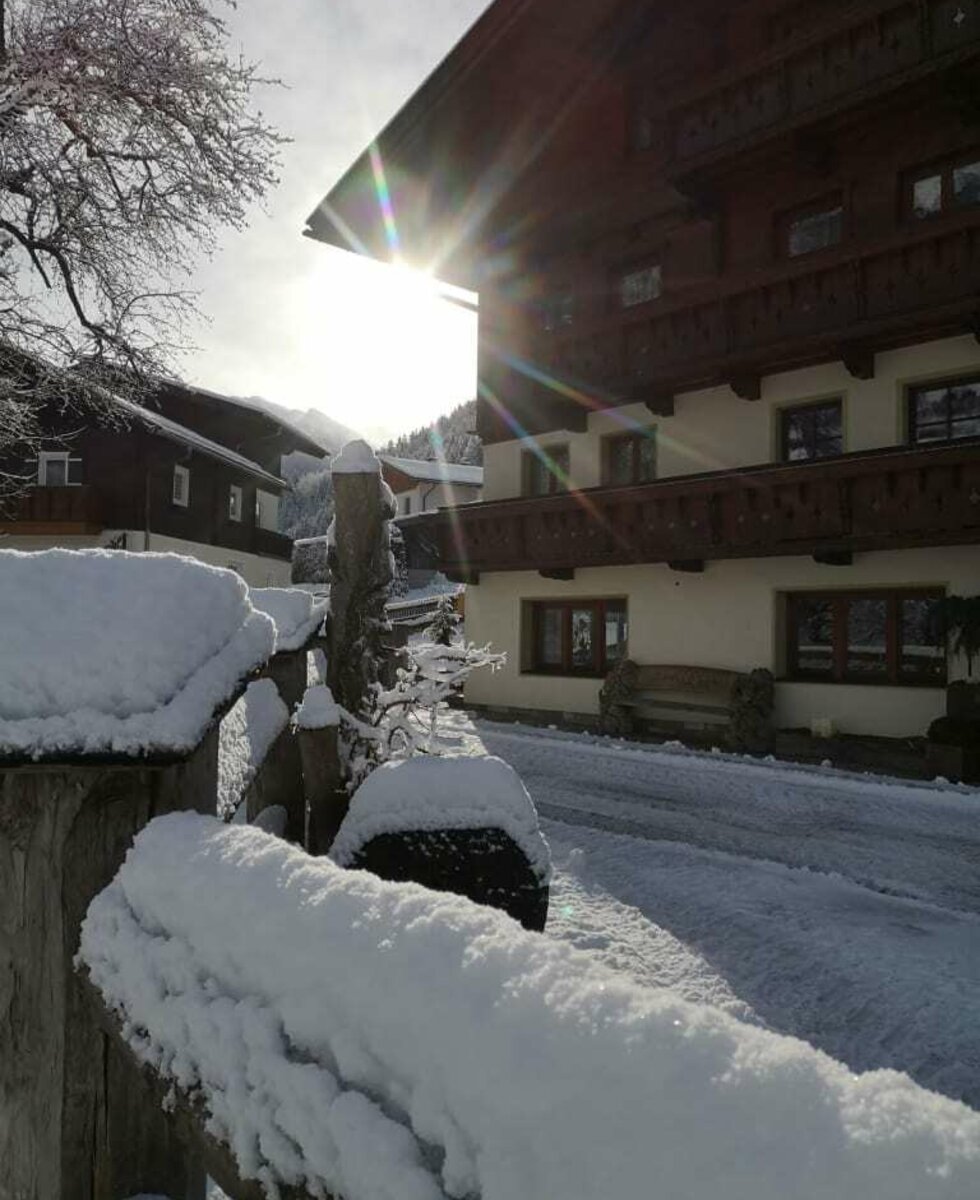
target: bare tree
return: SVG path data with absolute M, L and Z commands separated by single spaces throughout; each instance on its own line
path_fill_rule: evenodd
M 276 182 L 278 135 L 250 107 L 250 92 L 261 80 L 254 66 L 225 52 L 226 28 L 208 0 L 0 0 L 0 343 L 62 367 L 80 359 L 144 373 L 159 368 L 179 342 L 181 328 L 195 301 L 176 282 L 200 253 L 211 250 L 219 226 L 243 227 L 250 205 Z M 39 396 L 32 389 L 0 380 L 0 451 L 35 435 Z

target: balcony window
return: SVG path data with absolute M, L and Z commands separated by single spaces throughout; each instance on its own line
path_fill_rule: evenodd
M 967 158 L 949 161 L 945 164 L 913 173 L 909 178 L 907 196 L 908 210 L 915 220 L 927 219 L 956 209 L 980 205 L 980 158 L 975 153 Z
M 651 482 L 656 478 L 656 444 L 654 432 L 650 430 L 611 437 L 606 440 L 605 482 L 609 486 L 625 486 Z
M 909 440 L 914 444 L 949 442 L 980 437 L 980 378 L 944 382 L 909 389 Z
M 277 495 L 257 488 L 256 495 L 255 510 L 256 524 L 258 528 L 273 532 L 278 531 L 278 510 L 279 500 Z
M 807 461 L 835 456 L 843 453 L 842 405 L 840 399 L 818 403 L 784 408 L 779 412 L 781 459 L 785 462 Z
M 783 215 L 780 220 L 781 242 L 784 253 L 789 257 L 799 257 L 838 245 L 843 237 L 843 206 L 837 199 L 799 209 Z
M 600 676 L 606 674 L 625 654 L 628 629 L 626 605 L 624 600 L 589 600 L 585 601 L 543 601 L 527 603 L 525 614 L 530 623 L 530 667 L 531 671 L 567 675 Z
M 241 522 L 243 515 L 243 491 L 241 487 L 236 485 L 231 485 L 229 492 L 229 520 L 236 522 Z
M 546 299 L 542 304 L 541 313 L 542 328 L 547 332 L 556 332 L 569 327 L 574 324 L 575 300 L 574 295 L 570 290 L 558 293 Z
M 569 466 L 570 458 L 568 445 L 544 446 L 537 451 L 524 453 L 524 494 L 530 496 L 545 496 L 567 491 L 569 483 Z
M 793 594 L 787 597 L 787 667 L 790 678 L 840 682 L 944 686 L 946 681 L 946 655 L 936 618 L 937 603 L 943 593 L 930 590 L 884 590 L 863 592 Z
M 172 503 L 177 506 L 187 507 L 189 503 L 189 491 L 190 473 L 187 467 L 178 464 L 173 467 L 172 490 Z
M 42 487 L 56 487 L 77 486 L 81 485 L 81 457 L 72 457 L 67 451 L 44 451 L 39 454 L 38 459 L 37 484 Z
M 619 281 L 619 300 L 622 308 L 631 308 L 657 299 L 661 294 L 662 274 L 660 265 L 649 265 L 638 269 L 629 271 L 621 275 Z

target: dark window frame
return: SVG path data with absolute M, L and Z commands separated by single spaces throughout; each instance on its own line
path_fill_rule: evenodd
M 537 491 L 532 488 L 538 463 L 544 468 L 539 452 L 528 450 L 523 452 L 522 473 L 522 495 L 527 498 L 542 497 L 566 493 L 569 489 L 567 484 L 560 480 L 554 472 L 548 470 L 547 475 L 548 487 L 547 491 Z M 566 461 L 565 474 L 570 475 L 570 443 L 565 442 L 551 445 L 542 445 L 539 450 L 549 458 L 554 459 L 556 450 L 564 455 Z
M 603 485 L 609 487 L 636 486 L 655 481 L 657 477 L 657 440 L 654 430 L 644 431 L 634 431 L 608 435 L 603 439 L 602 456 L 602 471 Z M 631 443 L 631 479 L 625 483 L 613 481 L 612 460 L 615 447 L 624 443 Z M 641 459 L 640 448 L 643 443 L 651 443 L 653 447 L 653 473 L 648 479 L 641 474 Z
M 947 403 L 945 422 L 948 432 L 947 437 L 940 439 L 920 439 L 917 435 L 917 427 L 915 397 L 919 393 L 960 386 L 973 385 L 980 391 L 980 372 L 976 372 L 906 385 L 905 393 L 905 409 L 906 441 L 911 446 L 935 446 L 973 440 L 974 435 L 959 438 L 952 436 L 952 411 Z
M 980 203 L 967 205 L 955 202 L 953 176 L 955 171 L 964 167 L 980 163 L 980 146 L 970 151 L 962 152 L 907 170 L 903 175 L 902 198 L 902 213 L 905 220 L 914 224 L 941 219 L 963 209 L 980 207 Z M 936 212 L 917 216 L 914 207 L 914 190 L 916 183 L 938 175 L 941 180 L 940 208 Z
M 798 681 L 876 686 L 922 687 L 944 688 L 948 679 L 948 655 L 943 644 L 942 676 L 931 676 L 926 673 L 902 672 L 901 601 L 907 599 L 941 600 L 946 593 L 940 588 L 887 588 L 811 590 L 787 593 L 785 620 L 786 676 L 788 680 Z M 882 674 L 874 676 L 863 675 L 848 671 L 848 604 L 862 600 L 884 600 L 886 604 L 886 667 Z M 831 672 L 808 671 L 798 666 L 800 612 L 803 602 L 828 601 L 832 606 L 831 660 Z
M 530 623 L 529 667 L 522 673 L 529 674 L 544 674 L 563 677 L 603 678 L 611 668 L 605 638 L 607 612 L 621 610 L 626 617 L 627 637 L 624 647 L 628 645 L 628 606 L 626 598 L 582 599 L 567 599 L 527 600 Z M 589 668 L 577 668 L 573 665 L 572 650 L 572 611 L 590 609 L 594 612 L 595 637 L 592 662 Z M 562 611 L 562 662 L 560 666 L 544 663 L 542 654 L 543 614 L 548 608 Z
M 836 454 L 809 454 L 804 458 L 789 458 L 788 419 L 798 414 L 807 413 L 814 413 L 822 409 L 836 408 L 839 415 L 840 425 L 840 449 L 837 453 L 844 453 L 846 448 L 844 414 L 844 400 L 841 395 L 824 399 L 783 406 L 777 410 L 778 432 L 778 449 L 780 461 L 788 464 L 806 462 L 822 461 L 836 456 Z M 815 431 L 811 431 L 811 439 L 816 443 Z
M 845 243 L 848 237 L 849 213 L 846 194 L 840 188 L 811 201 L 781 211 L 776 215 L 775 228 L 777 256 L 782 260 L 794 261 L 833 251 Z M 840 236 L 838 240 L 814 249 L 793 254 L 790 248 L 791 231 L 794 224 L 809 217 L 832 213 L 840 209 Z

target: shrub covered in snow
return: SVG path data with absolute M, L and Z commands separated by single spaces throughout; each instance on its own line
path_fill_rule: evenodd
M 21 552 L 0 549 L 0 754 L 50 755 L 186 751 L 196 745 L 217 708 L 233 693 L 240 680 L 272 654 L 276 630 L 271 619 L 253 608 L 244 582 L 235 573 L 172 554 L 134 554 L 104 550 Z
M 295 540 L 293 544 L 291 567 L 291 581 L 295 584 L 327 584 L 331 580 L 328 564 L 328 542 L 326 534 Z
M 887 1070 L 858 1076 L 806 1045 L 624 980 L 583 954 L 460 899 L 343 870 L 252 829 L 181 813 L 158 819 L 140 834 L 116 880 L 92 903 L 83 927 L 80 954 L 139 1056 L 181 1087 L 198 1090 L 217 1134 L 229 1142 L 244 1175 L 326 1189 L 352 1200 L 441 1200 L 446 1196 L 504 1200 L 624 1200 L 657 1195 L 698 1200 L 974 1200 L 980 1192 L 980 1116 Z

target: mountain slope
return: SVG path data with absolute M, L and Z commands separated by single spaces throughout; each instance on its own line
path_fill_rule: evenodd
M 482 465 L 482 442 L 475 432 L 476 416 L 476 400 L 458 406 L 447 415 L 439 418 L 433 426 L 422 427 L 391 441 L 380 449 L 379 453 L 423 461 L 432 461 L 437 458 L 436 447 L 441 440 L 446 461 L 465 465 Z

